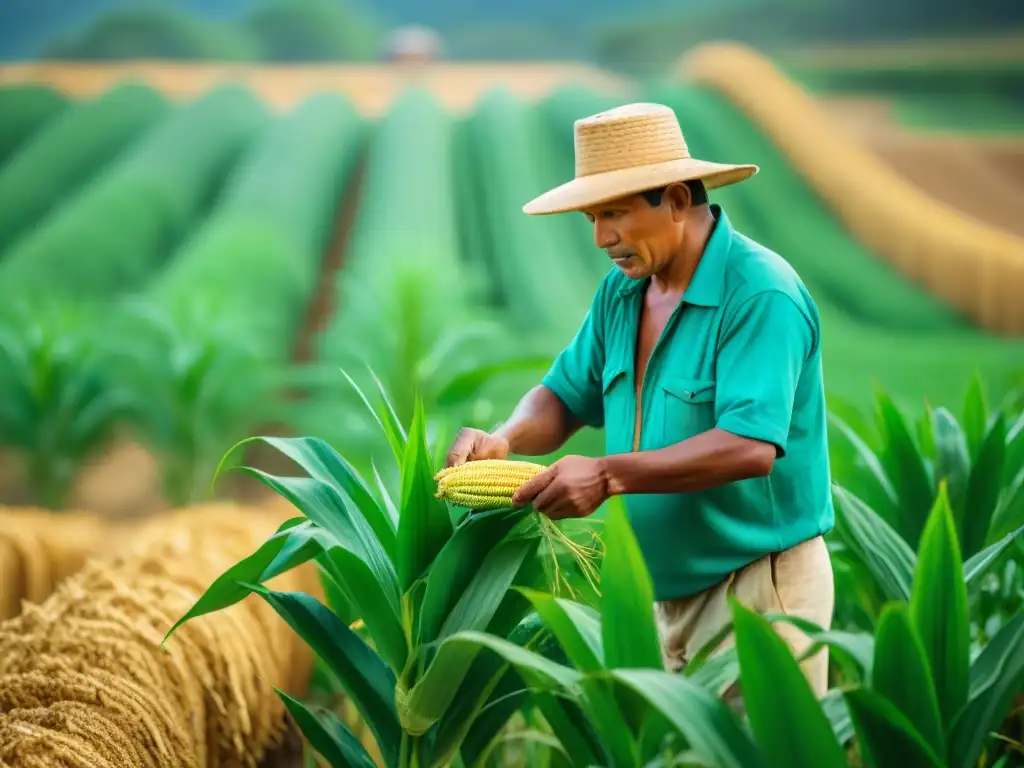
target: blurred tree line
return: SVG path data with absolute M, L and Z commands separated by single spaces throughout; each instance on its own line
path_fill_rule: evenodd
M 10 30 L 19 28 L 24 39 L 31 28 L 47 42 L 32 45 L 32 53 L 43 57 L 88 60 L 136 58 L 290 61 L 363 60 L 378 58 L 382 37 L 394 23 L 415 22 L 435 26 L 443 36 L 445 57 L 453 59 L 589 59 L 629 74 L 643 75 L 661 71 L 689 47 L 709 39 L 734 39 L 768 49 L 799 44 L 958 36 L 995 31 L 1024 30 L 1024 0 L 703 0 L 637 0 L 633 4 L 612 0 L 518 0 L 513 4 L 458 0 L 257 0 L 78 0 L 5 0 L 0 3 L 0 56 L 11 55 Z
M 370 15 L 335 0 L 263 0 L 249 9 L 225 19 L 213 18 L 181 7 L 159 2 L 145 3 L 122 9 L 117 8 L 103 12 L 73 32 L 60 34 L 43 46 L 39 53 L 42 58 L 80 60 L 143 59 L 255 61 L 293 62 L 297 61 L 364 60 L 376 58 L 383 30 L 381 25 Z

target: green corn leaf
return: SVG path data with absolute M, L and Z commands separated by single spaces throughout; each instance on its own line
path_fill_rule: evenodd
M 247 443 L 257 441 L 266 443 L 296 463 L 312 478 L 333 485 L 338 491 L 347 494 L 368 522 L 384 549 L 392 560 L 395 556 L 396 546 L 395 526 L 390 517 L 380 506 L 366 484 L 354 468 L 327 443 L 319 438 L 309 437 L 292 438 L 268 436 L 250 438 L 241 442 L 236 448 Z
M 464 646 L 475 652 L 487 650 L 495 653 L 515 668 L 527 685 L 540 690 L 554 690 L 563 689 L 571 693 L 579 691 L 579 684 L 582 679 L 581 673 L 574 669 L 560 664 L 502 638 L 486 633 L 475 631 L 464 631 L 450 637 L 445 641 L 444 646 Z
M 875 512 L 850 492 L 837 485 L 833 485 L 837 516 L 837 525 L 840 535 L 870 571 L 885 596 L 890 599 L 903 600 L 909 599 L 916 560 L 915 554 L 906 541 Z
M 874 636 L 865 632 L 852 632 L 841 630 L 825 629 L 805 619 L 784 614 L 766 613 L 762 617 L 771 624 L 788 623 L 798 628 L 811 639 L 811 643 L 800 656 L 799 661 L 812 657 L 821 647 L 828 647 L 832 658 L 841 665 L 847 680 L 870 678 L 873 666 Z M 687 664 L 682 673 L 701 685 L 721 694 L 739 678 L 739 668 L 734 646 L 728 646 L 717 652 L 718 647 L 734 630 L 734 623 L 730 620 L 702 646 Z
M 232 566 L 214 580 L 190 609 L 172 625 L 164 637 L 163 644 L 182 625 L 191 619 L 227 608 L 247 598 L 251 591 L 238 583 L 241 582 L 260 584 L 310 560 L 334 544 L 328 533 L 308 520 L 298 517 L 287 521 L 253 553 Z
M 325 759 L 332 768 L 376 768 L 376 764 L 361 743 L 336 714 L 323 708 L 308 706 L 275 687 L 275 691 L 282 700 L 289 713 L 310 745 Z
M 268 602 L 281 617 L 300 635 L 340 682 L 373 733 L 379 748 L 389 764 L 397 762 L 396 752 L 402 736 L 394 701 L 396 680 L 393 673 L 383 661 L 362 639 L 316 599 L 302 592 L 279 592 L 254 584 L 245 586 Z
M 898 500 L 896 491 L 886 473 L 878 456 L 847 421 L 834 413 L 829 414 L 830 425 L 835 428 L 834 442 L 830 447 L 830 453 L 838 454 L 841 446 L 845 442 L 850 464 L 847 468 L 837 459 L 837 466 L 834 474 L 846 485 L 856 482 L 855 487 L 859 496 L 863 499 L 892 525 L 896 519 Z
M 508 591 L 526 559 L 536 551 L 537 541 L 533 539 L 511 539 L 496 546 L 483 561 L 465 590 L 446 618 L 437 638 L 442 641 L 452 635 L 465 630 L 485 630 L 500 608 Z
M 823 709 L 831 725 L 834 734 L 841 745 L 845 746 L 854 737 L 855 733 L 849 711 L 843 696 L 843 688 L 831 688 L 820 701 Z
M 483 765 L 481 758 L 486 755 L 488 750 L 513 715 L 527 704 L 531 694 L 515 670 L 502 663 L 495 665 L 499 670 L 499 680 L 490 692 L 487 699 L 479 708 L 479 714 L 467 726 L 465 720 L 456 724 L 462 732 L 459 753 L 466 766 Z M 454 743 L 455 739 L 445 736 L 446 729 L 443 724 L 439 729 L 437 742 L 442 750 L 445 745 Z
M 871 682 L 871 689 L 886 698 L 905 715 L 936 755 L 944 755 L 946 751 L 945 733 L 943 728 L 936 688 L 923 644 L 912 624 L 908 604 L 895 602 L 886 605 L 879 620 L 875 641 L 874 667 Z
M 527 508 L 513 508 L 477 512 L 467 515 L 441 549 L 429 570 L 419 621 L 419 638 L 422 643 L 433 642 L 452 609 L 462 596 L 483 562 L 493 549 L 528 513 Z
M 966 438 L 963 431 L 953 415 L 945 408 L 940 407 L 934 410 L 932 415 L 935 446 L 934 485 L 936 493 L 940 483 L 944 481 L 947 485 L 951 506 L 958 515 L 962 515 L 967 491 L 968 479 L 971 473 L 971 458 Z
M 925 405 L 925 413 L 917 421 L 917 431 L 919 443 L 922 451 L 926 458 L 934 458 L 936 454 L 936 447 L 933 416 L 934 410 L 926 400 Z
M 552 731 L 565 748 L 569 758 L 569 764 L 575 768 L 593 768 L 593 766 L 611 766 L 615 764 L 606 757 L 606 751 L 595 729 L 580 706 L 568 697 L 560 697 L 550 692 L 534 694 L 533 700 Z
M 1024 526 L 1024 469 L 1023 467 L 1007 486 L 994 515 L 989 534 L 990 539 L 1001 539 Z
M 343 495 L 331 484 L 314 478 L 274 476 L 259 470 L 243 466 L 242 470 L 255 476 L 290 502 L 310 519 L 329 532 L 340 546 L 358 556 L 367 564 L 376 577 L 389 601 L 397 609 L 400 594 L 394 565 L 361 512 L 353 509 Z
M 963 565 L 965 583 L 970 585 L 985 574 L 990 566 L 998 560 L 1002 553 L 1024 534 L 1024 523 L 1015 530 L 1009 533 L 983 550 L 970 557 Z
M 386 590 L 363 560 L 351 552 L 341 547 L 336 546 L 330 548 L 321 558 L 325 568 L 325 575 L 331 579 L 334 587 L 354 609 L 372 637 L 377 649 L 390 668 L 397 673 L 404 669 L 408 659 L 409 649 L 402 623 L 400 609 L 388 595 Z
M 963 578 L 963 564 L 945 489 L 941 489 L 922 537 L 912 594 L 910 600 L 910 611 L 914 626 L 922 641 L 936 685 L 943 727 L 949 729 L 955 715 L 967 700 L 969 672 L 969 630 L 966 585 Z
M 546 625 L 552 630 L 574 667 L 584 672 L 593 672 L 602 669 L 604 658 L 600 615 L 590 607 L 534 590 L 522 589 L 521 591 L 529 600 Z
M 734 598 L 730 596 L 743 700 L 755 739 L 762 752 L 766 766 L 785 766 L 812 765 L 822 768 L 844 768 L 846 763 L 844 754 L 824 713 L 798 663 L 785 641 L 775 632 L 767 620 L 745 607 Z
M 963 405 L 963 418 L 964 430 L 972 460 L 976 461 L 986 434 L 989 417 L 989 409 L 979 371 L 975 371 L 969 382 Z
M 714 695 L 685 677 L 656 670 L 618 669 L 609 673 L 644 699 L 663 716 L 681 733 L 697 757 L 721 768 L 753 768 L 767 764 L 761 757 L 756 746 L 729 708 Z
M 862 749 L 866 757 L 865 763 L 876 768 L 944 768 L 944 763 L 914 727 L 910 721 L 894 704 L 878 693 L 863 687 L 857 687 L 843 692 L 845 701 Z
M 434 472 L 431 465 L 425 439 L 425 418 L 421 401 L 417 401 L 402 462 L 402 482 L 398 539 L 398 572 L 401 589 L 405 591 L 427 571 L 453 534 L 452 522 L 446 504 L 434 497 L 435 489 Z
M 437 727 L 435 746 L 440 756 L 451 756 L 473 727 L 477 717 L 481 715 L 481 708 L 495 705 L 493 688 L 505 677 L 510 675 L 518 680 L 518 675 L 497 654 L 483 654 L 475 658 L 453 702 L 447 709 Z M 527 616 L 530 604 L 517 588 L 541 583 L 543 569 L 535 556 L 537 547 L 531 545 L 531 552 L 516 576 L 513 587 L 505 595 L 487 627 L 487 633 L 500 637 L 504 637 L 517 644 L 527 646 L 537 641 L 543 630 L 537 616 Z M 550 658 L 546 646 L 535 649 Z M 498 715 L 503 709 L 503 705 L 498 703 Z M 492 723 L 496 714 L 487 719 Z
M 643 668 L 662 668 L 663 662 L 652 606 L 654 602 L 653 587 L 645 562 L 620 498 L 612 498 L 609 504 L 606 521 L 606 547 L 601 570 L 602 593 L 601 598 L 602 637 L 606 666 L 610 668 L 638 667 Z
M 885 438 L 881 459 L 887 475 L 894 483 L 899 501 L 899 510 L 894 526 L 899 535 L 914 549 L 927 520 L 934 496 L 933 486 L 922 454 L 915 443 L 904 418 L 890 397 L 885 392 L 878 392 L 877 397 L 880 428 Z
M 406 438 L 399 424 L 397 427 L 391 416 L 393 409 L 385 396 L 387 419 L 382 415 L 380 409 L 374 407 L 367 396 L 350 375 L 344 369 L 339 369 L 342 374 L 359 397 L 376 422 L 387 439 L 389 446 L 396 461 L 401 466 L 406 450 Z
M 966 493 L 966 500 L 963 515 L 955 518 L 963 556 L 968 557 L 983 549 L 987 542 L 990 528 L 999 501 L 1002 485 L 1006 446 L 1006 427 L 1004 417 L 999 413 L 978 449 L 970 475 Z
M 482 631 L 487 629 L 524 560 L 535 544 L 529 540 L 511 540 L 498 545 L 483 562 L 457 604 L 447 618 L 438 637 L 443 640 L 466 631 Z M 476 657 L 476 651 L 472 646 L 442 642 L 425 673 L 402 699 L 400 714 L 404 727 L 414 735 L 420 735 L 441 720 L 453 702 Z
M 1019 612 L 1003 626 L 981 652 L 971 667 L 971 681 L 968 703 L 958 712 L 953 724 L 950 740 L 950 768 L 973 768 L 990 733 L 998 728 L 1007 715 L 1012 700 L 1024 687 L 1024 613 Z

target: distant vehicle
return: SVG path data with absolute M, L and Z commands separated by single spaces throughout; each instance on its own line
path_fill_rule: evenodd
M 441 55 L 441 42 L 440 35 L 433 29 L 419 25 L 408 25 L 393 29 L 386 40 L 384 53 L 387 60 L 405 62 L 415 62 L 436 61 Z

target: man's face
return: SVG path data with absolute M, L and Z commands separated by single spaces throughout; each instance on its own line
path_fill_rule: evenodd
M 616 266 L 628 277 L 635 280 L 651 276 L 661 271 L 679 250 L 682 242 L 688 193 L 685 188 L 673 187 L 666 190 L 658 206 L 653 206 L 640 194 L 625 197 L 583 210 L 584 215 L 593 225 L 595 244 L 606 252 Z

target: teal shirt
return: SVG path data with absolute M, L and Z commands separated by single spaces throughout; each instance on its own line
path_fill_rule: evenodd
M 830 530 L 834 523 L 829 472 L 819 315 L 813 300 L 791 266 L 778 255 L 734 230 L 719 205 L 711 206 L 717 222 L 691 282 L 652 353 L 643 382 L 640 451 L 656 450 L 715 428 L 775 444 L 778 457 L 770 474 L 695 493 L 628 495 L 623 499 L 653 580 L 656 600 L 690 596 L 723 580 L 730 573 L 771 552 L 778 552 Z M 584 424 L 605 429 L 607 454 L 631 452 L 636 412 L 635 349 L 647 280 L 632 281 L 614 267 L 605 277 L 578 332 L 542 380 Z

